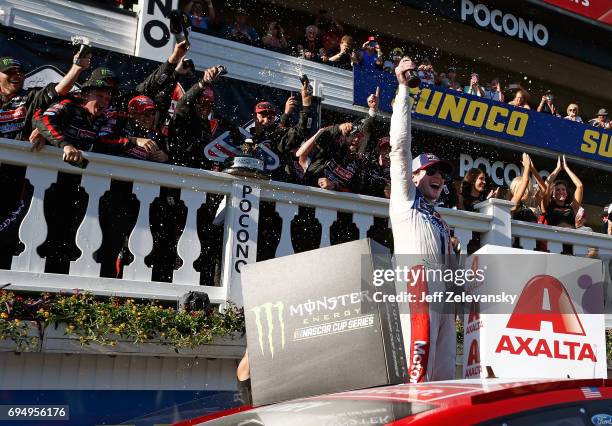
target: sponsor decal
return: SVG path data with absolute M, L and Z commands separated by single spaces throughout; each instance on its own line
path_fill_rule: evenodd
M 585 129 L 583 135 L 583 140 L 580 148 L 582 152 L 590 154 L 596 154 L 603 157 L 612 158 L 612 134 L 590 129 Z
M 582 387 L 581 390 L 586 399 L 595 398 L 601 398 L 602 396 L 598 388 L 596 387 Z
M 579 317 L 566 289 L 558 279 L 548 275 L 539 275 L 534 277 L 525 285 L 514 310 L 506 326 L 507 329 L 532 331 L 541 332 L 542 322 L 550 323 L 554 334 L 564 336 L 557 338 L 539 338 L 517 335 L 509 330 L 502 334 L 494 352 L 533 357 L 543 356 L 554 359 L 598 362 L 594 350 L 589 342 L 583 342 L 573 336 L 587 336 Z
M 509 187 L 513 179 L 518 176 L 521 176 L 521 167 L 514 163 L 506 163 L 502 161 L 498 161 L 492 162 L 483 157 L 474 158 L 467 154 L 461 153 L 459 160 L 459 176 L 464 177 L 467 172 L 472 168 L 483 168 L 497 186 L 501 186 L 505 185 Z M 539 173 L 543 180 L 551 173 L 545 170 L 540 170 Z M 534 185 L 537 181 L 532 176 L 531 180 Z
M 265 356 L 267 352 L 272 359 L 274 357 L 275 347 L 278 349 L 279 343 L 281 351 L 285 346 L 285 326 L 283 314 L 284 312 L 284 304 L 281 300 L 274 303 L 268 302 L 251 309 L 255 317 L 255 321 L 258 334 L 258 340 L 261 352 Z M 275 322 L 279 328 L 279 336 L 276 337 L 277 341 L 275 342 Z M 267 341 L 267 346 L 263 344 Z
M 591 419 L 592 424 L 595 425 L 612 425 L 612 415 L 604 413 L 600 414 L 598 414 L 594 415 Z

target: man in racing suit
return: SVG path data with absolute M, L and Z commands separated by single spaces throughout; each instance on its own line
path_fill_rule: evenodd
M 451 253 L 458 251 L 458 240 L 451 239 L 448 226 L 435 209 L 435 203 L 442 190 L 445 175 L 452 171 L 452 165 L 431 154 L 421 154 L 413 160 L 411 153 L 411 120 L 408 81 L 405 73 L 417 66 L 408 58 L 403 58 L 396 69 L 399 88 L 393 107 L 390 134 L 390 170 L 391 182 L 390 215 L 393 233 L 397 267 L 423 271 L 419 278 L 412 279 L 400 278 L 395 286 L 398 293 L 405 292 L 416 295 L 416 302 L 400 304 L 400 318 L 406 354 L 409 364 L 408 374 L 410 382 L 454 379 L 456 350 L 456 336 L 453 310 L 443 304 L 421 302 L 422 293 L 431 294 L 438 291 L 445 291 L 445 283 L 433 280 L 428 283 L 425 274 L 426 268 L 443 268 L 450 264 Z

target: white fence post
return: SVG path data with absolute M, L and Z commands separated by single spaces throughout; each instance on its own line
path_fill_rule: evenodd
M 242 295 L 240 281 L 240 270 L 244 265 L 256 262 L 257 252 L 257 239 L 259 218 L 260 188 L 256 182 L 248 181 L 235 181 L 232 190 L 226 203 L 225 228 L 224 236 L 223 257 L 222 286 L 226 288 L 227 299 L 237 305 L 242 306 Z
M 513 204 L 510 201 L 492 198 L 475 205 L 475 208 L 481 213 L 493 216 L 491 227 L 489 231 L 481 235 L 481 246 L 488 244 L 510 247 L 512 246 L 511 219 L 511 214 L 510 210 Z

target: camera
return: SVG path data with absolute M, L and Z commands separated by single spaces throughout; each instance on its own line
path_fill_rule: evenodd
M 218 73 L 219 71 L 219 76 L 222 76 L 227 74 L 228 73 L 226 68 L 222 65 L 218 65 L 217 67 Z
M 188 39 L 190 28 L 190 21 L 188 16 L 183 12 L 179 10 L 172 10 L 169 15 L 170 25 L 170 31 L 175 37 L 176 43 L 181 43 L 182 41 L 186 41 L 188 47 L 190 44 Z
M 300 83 L 301 81 L 302 85 L 309 84 L 309 80 L 306 74 L 302 74 L 299 78 L 300 78 Z

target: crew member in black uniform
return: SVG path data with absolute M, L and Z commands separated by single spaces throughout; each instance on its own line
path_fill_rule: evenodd
M 31 119 L 36 109 L 46 109 L 52 102 L 68 94 L 81 72 L 89 67 L 90 56 L 79 58 L 77 53 L 73 59 L 73 65 L 59 83 L 51 83 L 42 88 L 34 88 L 24 89 L 25 73 L 20 61 L 12 57 L 6 57 L 0 58 L 0 138 L 29 140 L 34 144 L 34 148 L 38 150 L 44 146 L 44 140 L 38 137 L 38 132 L 32 133 Z M 0 263 L 0 269 L 9 269 L 12 257 L 22 250 L 18 235 L 19 227 L 29 207 L 33 189 L 25 179 L 25 167 L 3 164 L 0 167 L 0 184 L 4 189 L 3 196 L 0 200 Z

